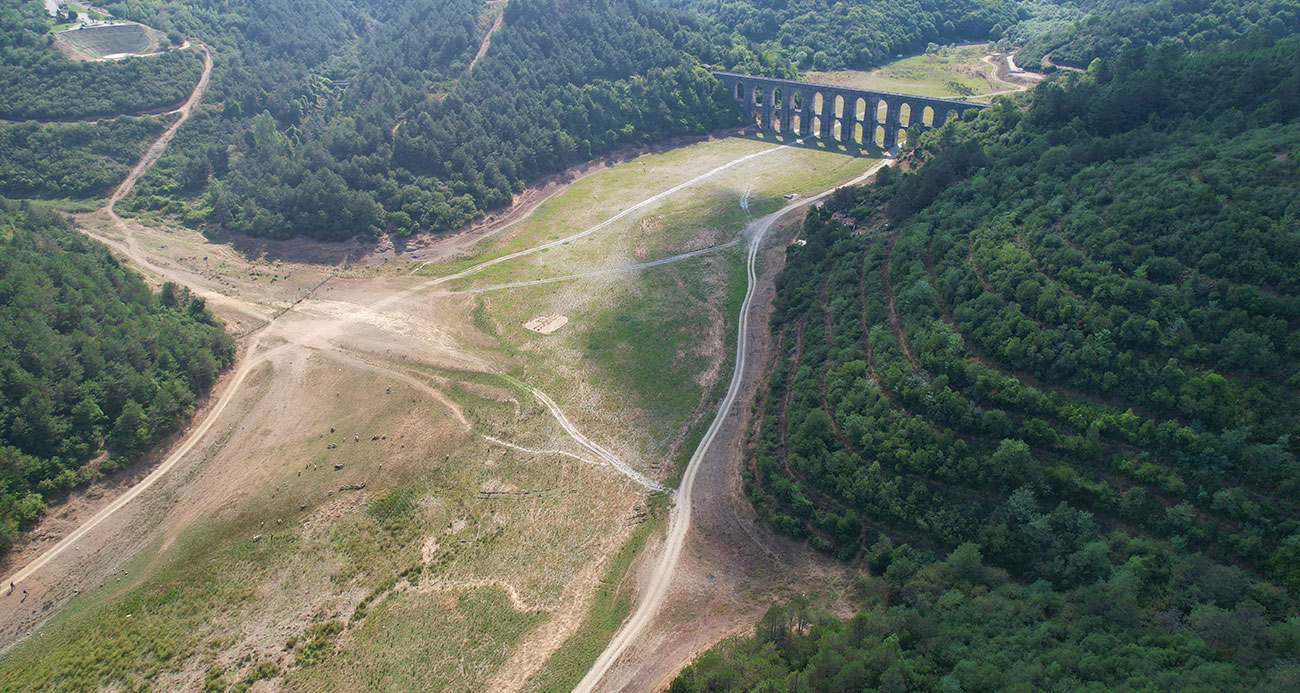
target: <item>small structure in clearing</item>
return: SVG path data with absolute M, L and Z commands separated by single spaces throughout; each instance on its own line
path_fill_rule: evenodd
M 552 314 L 543 316 L 536 317 L 524 323 L 524 327 L 529 330 L 542 334 L 550 334 L 556 331 L 568 323 L 568 317 L 557 314 Z

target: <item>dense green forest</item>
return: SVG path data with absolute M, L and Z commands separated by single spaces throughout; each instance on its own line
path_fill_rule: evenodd
M 745 691 L 815 693 L 826 691 L 960 691 L 968 693 L 1003 691 L 1253 691 L 1286 693 L 1300 688 L 1300 622 L 1270 623 L 1261 604 L 1218 582 L 1211 594 L 1196 586 L 1209 578 L 1207 561 L 1172 566 L 1169 553 L 1151 541 L 1118 537 L 1119 542 L 1099 545 L 1099 549 L 1136 555 L 1127 563 L 1109 568 L 1107 579 L 1073 591 L 1058 591 L 1041 582 L 1025 586 L 1009 580 L 1005 572 L 985 565 L 975 545 L 965 543 L 941 562 L 908 546 L 874 545 L 869 558 L 880 577 L 862 577 L 856 586 L 865 606 L 851 619 L 839 620 L 799 599 L 770 610 L 759 623 L 755 637 L 728 640 L 687 667 L 669 688 L 670 693 Z M 1160 597 L 1162 609 L 1149 619 L 1142 616 L 1143 593 L 1173 567 L 1175 588 Z
M 702 65 L 793 77 L 799 53 L 731 23 L 633 0 L 515 0 L 506 6 L 504 25 L 472 72 L 468 67 L 492 17 L 480 0 L 424 0 L 408 3 L 367 0 L 289 2 L 134 0 L 107 5 L 113 14 L 209 42 L 219 58 L 206 104 L 122 206 L 125 211 L 161 210 L 188 224 L 262 236 L 335 239 L 455 228 L 507 202 L 527 182 L 622 146 L 639 145 L 738 123 L 738 116 Z M 848 36 L 824 26 L 841 47 L 870 46 L 838 60 L 877 61 L 892 53 L 971 34 L 985 36 L 993 24 L 1013 18 L 1004 3 L 954 0 L 938 4 L 872 4 L 852 11 L 857 33 Z M 813 31 L 798 24 L 805 13 L 784 13 L 790 32 Z
M 383 21 L 362 26 L 350 49 L 347 36 L 322 35 L 316 43 L 341 47 L 338 54 L 282 70 L 302 80 L 271 80 L 264 89 L 257 78 L 278 64 L 278 52 L 264 53 L 249 36 L 231 38 L 232 65 L 222 72 L 206 110 L 187 127 L 168 156 L 143 181 L 127 209 L 164 209 L 194 224 L 208 224 L 247 234 L 277 236 L 308 235 L 323 239 L 454 228 L 510 200 L 525 182 L 621 146 L 705 131 L 740 121 L 699 60 L 736 64 L 757 58 L 742 44 L 705 31 L 686 16 L 635 0 L 518 0 L 506 6 L 504 24 L 475 70 L 467 70 L 485 30 L 482 2 L 424 0 L 382 13 Z M 196 8 L 160 4 L 173 18 L 140 16 L 143 21 L 173 21 Z M 269 41 L 279 34 L 274 12 L 258 20 Z M 299 27 L 296 10 L 286 20 L 285 32 L 313 32 L 313 26 Z M 212 31 L 195 20 L 194 32 Z
M 49 498 L 129 461 L 178 428 L 191 414 L 199 395 L 206 392 L 222 369 L 234 360 L 234 344 L 201 300 L 168 283 L 155 295 L 137 275 L 112 257 L 107 249 L 74 231 L 61 216 L 42 207 L 0 199 L 0 552 L 10 547 L 20 529 L 39 516 Z
M 1098 57 L 1112 58 L 1134 48 L 1173 40 L 1192 50 L 1204 50 L 1226 40 L 1233 40 L 1258 32 L 1284 37 L 1300 32 L 1300 2 L 1289 0 L 1033 0 L 1024 3 L 1026 17 L 1033 17 L 1022 25 L 1008 25 L 1005 38 L 1024 45 L 1017 52 L 1017 61 L 1026 66 L 1037 66 L 1043 56 L 1049 54 L 1054 63 L 1082 68 Z M 1053 22 L 1033 21 L 1040 16 L 1074 20 Z
M 169 124 L 171 118 L 123 117 L 97 124 L 42 124 L 31 121 L 0 126 L 0 196 L 12 198 L 93 198 L 106 196 L 126 175 L 148 146 Z
M 337 67 L 347 80 L 307 79 L 305 94 L 278 105 L 272 95 L 249 103 L 235 102 L 229 74 L 223 80 L 223 105 L 206 110 L 180 137 L 173 152 L 145 179 L 127 208 L 163 208 L 190 220 L 253 235 L 308 235 L 323 239 L 454 228 L 510 200 L 526 181 L 627 144 L 641 144 L 740 122 L 713 78 L 687 53 L 713 50 L 699 31 L 677 15 L 634 0 L 518 0 L 507 5 L 504 24 L 476 69 L 466 72 L 481 38 L 475 19 L 482 4 L 472 1 L 411 3 L 362 38 L 352 68 Z
M 47 33 L 53 24 L 40 3 L 23 0 L 8 0 L 0 5 L 0 96 L 0 120 L 74 120 L 131 114 L 179 103 L 191 92 L 202 70 L 202 56 L 196 51 L 174 51 L 162 55 L 103 62 L 74 62 L 50 47 Z
M 1135 50 L 919 137 L 905 174 L 886 169 L 871 186 L 841 190 L 804 222 L 804 247 L 791 247 L 780 278 L 772 327 L 780 353 L 761 403 L 744 484 L 761 516 L 779 529 L 891 580 L 892 571 L 928 577 L 897 582 L 857 621 L 732 644 L 729 656 L 710 655 L 680 682 L 679 690 L 739 690 L 801 670 L 884 686 L 885 675 L 935 689 L 951 676 L 966 690 L 1016 684 L 1048 689 L 1092 684 L 1173 689 L 1199 681 L 1211 689 L 1253 689 L 1271 678 L 1295 685 L 1300 582 L 1300 131 L 1300 41 L 1254 37 L 1224 51 L 1187 55 L 1179 43 Z M 957 546 L 948 559 L 1004 571 L 1015 584 L 952 587 L 953 577 L 935 562 Z M 1017 619 L 999 641 L 980 629 L 1006 609 Z M 855 627 L 883 635 L 882 623 L 907 624 L 896 639 L 857 636 Z M 1044 629 L 1079 645 L 1069 654 L 1042 640 Z M 1087 671 L 1050 662 L 1080 656 Z M 909 547 L 905 568 L 896 564 L 900 544 Z
M 946 44 L 972 40 L 986 41 L 994 27 L 1010 26 L 1018 19 L 1014 0 L 856 0 L 833 2 L 829 0 L 666 0 L 665 4 L 692 10 L 758 44 L 762 50 L 776 52 L 796 63 L 800 69 L 827 70 L 872 68 L 900 53 L 919 53 L 930 43 Z

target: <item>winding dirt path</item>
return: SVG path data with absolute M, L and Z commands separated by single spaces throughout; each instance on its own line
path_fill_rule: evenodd
M 187 440 L 141 481 L 107 505 L 51 548 L 7 578 L 6 582 L 20 584 L 84 537 L 98 526 L 152 486 L 165 475 L 203 439 L 231 401 L 250 372 L 275 354 L 286 349 L 287 345 L 282 345 L 254 359 L 246 359 L 217 402 L 206 415 L 203 421 L 190 435 Z M 252 347 L 258 345 L 255 340 Z
M 18 583 L 30 577 L 151 487 L 179 463 L 207 434 L 231 401 L 241 392 L 244 381 L 253 369 L 290 349 L 319 345 L 314 342 L 339 335 L 352 320 L 346 316 L 327 320 L 288 342 L 260 354 L 262 332 L 254 333 L 236 373 L 202 421 L 167 459 L 141 481 L 108 504 L 50 548 L 8 577 L 9 582 Z M 160 157 L 177 132 L 201 101 L 208 85 L 213 59 L 208 47 L 200 45 L 205 54 L 205 67 L 201 79 L 180 111 L 183 116 L 160 136 L 116 189 L 103 210 L 122 231 L 125 241 L 118 241 L 88 232 L 91 237 L 106 243 L 155 276 L 179 280 L 184 278 L 152 262 L 147 252 L 137 244 L 126 223 L 114 210 L 115 204 L 132 190 L 137 181 Z M 594 233 L 632 213 L 702 181 L 733 166 L 780 149 L 774 147 L 740 157 L 643 200 L 605 221 L 567 237 L 482 262 L 453 275 L 431 279 L 373 302 L 367 309 L 374 311 L 390 306 L 452 279 L 471 275 L 496 264 L 544 250 Z M 603 447 L 591 441 L 573 426 L 550 398 L 536 389 L 519 383 L 546 406 L 564 430 L 582 447 L 593 453 L 602 461 L 647 489 L 658 490 L 660 486 L 646 478 Z M 265 308 L 218 293 L 196 290 L 203 298 L 263 319 L 263 328 L 287 314 L 311 295 L 305 296 L 288 309 L 266 317 Z M 806 204 L 816 198 L 809 198 L 797 204 Z M 368 363 L 368 369 L 382 368 Z
M 999 73 L 1002 69 L 997 55 L 986 55 L 980 60 L 990 65 L 992 69 L 989 75 L 991 80 L 1010 87 L 1009 89 L 974 95 L 972 98 L 990 98 L 995 96 L 1021 92 L 1027 90 L 1031 85 L 1017 83 L 1006 80 L 999 76 Z
M 590 693 L 595 690 L 626 649 L 637 640 L 658 615 L 668 593 L 687 534 L 690 528 L 694 484 L 703 459 L 724 426 L 743 384 L 748 354 L 748 321 L 758 279 L 756 261 L 764 236 L 780 218 L 793 211 L 821 199 L 842 186 L 838 185 L 817 195 L 801 199 L 751 223 L 745 232 L 750 239 L 747 251 L 747 282 L 746 293 L 739 312 L 735 364 L 727 392 L 719 406 L 718 411 L 687 465 L 670 514 L 667 536 L 646 588 L 630 619 L 622 626 L 575 689 L 575 693 Z M 893 164 L 895 160 L 891 158 L 881 161 L 859 177 L 843 185 L 853 185 L 869 179 L 884 167 Z
M 251 370 L 285 347 L 279 347 L 256 358 L 247 358 L 216 403 L 186 441 L 140 482 L 118 497 L 44 553 L 8 577 L 7 581 L 14 584 L 20 583 L 55 558 L 128 503 L 149 488 L 176 465 L 206 434 L 220 416 Z M 201 77 L 185 103 L 178 111 L 182 116 L 151 145 L 142 158 L 115 190 L 104 210 L 119 224 L 125 226 L 113 210 L 115 203 L 132 190 L 138 179 L 160 156 L 179 128 L 189 117 L 194 107 L 201 101 L 208 85 L 213 62 L 210 51 L 200 43 L 204 56 L 204 67 Z M 143 258 L 141 253 L 131 254 L 118 243 L 114 246 L 139 263 Z M 259 339 L 254 339 L 248 349 L 250 356 L 259 345 Z

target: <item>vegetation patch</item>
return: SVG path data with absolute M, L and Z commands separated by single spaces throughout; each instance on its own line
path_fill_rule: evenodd
M 527 690 L 548 693 L 572 690 L 587 672 L 615 632 L 631 612 L 632 602 L 628 583 L 633 562 L 640 553 L 648 537 L 664 527 L 668 512 L 667 495 L 655 493 L 647 501 L 647 517 L 613 558 L 595 593 L 581 626 L 548 660 L 545 668 L 528 680 Z
M 1300 175 L 1291 154 L 1300 148 L 1294 109 L 1300 41 L 1245 41 L 1213 54 L 1187 55 L 1175 45 L 1134 51 L 945 127 L 919 137 L 902 174 L 886 168 L 871 186 L 840 190 L 806 217 L 802 245 L 789 248 L 772 324 L 780 355 L 760 402 L 760 424 L 752 434 L 744 484 L 760 515 L 777 528 L 884 578 L 867 582 L 878 601 L 849 623 L 791 623 L 778 611 L 729 656 L 709 655 L 679 683 L 679 690 L 740 690 L 768 681 L 841 681 L 831 687 L 978 688 L 1121 685 L 1182 688 L 1210 676 L 1222 690 L 1283 689 L 1293 680 L 1300 507 L 1296 508 L 1300 302 L 1293 228 Z M 1105 656 L 1095 643 L 1112 652 L 1151 652 L 1110 664 L 1046 671 L 1036 664 L 1066 655 L 1048 642 L 1026 647 L 1031 628 L 1011 627 L 988 653 L 971 600 L 994 613 L 1046 604 L 1079 662 Z M 927 630 L 899 629 L 884 612 L 908 622 L 928 622 Z
M 11 198 L 71 198 L 82 199 L 107 197 L 123 179 L 149 146 L 170 124 L 171 118 L 122 117 L 102 123 L 42 124 L 34 122 L 0 124 L 0 195 Z
M 198 83 L 204 59 L 198 50 L 174 51 L 162 55 L 103 62 L 75 62 L 48 47 L 46 35 L 51 27 L 51 20 L 39 2 L 13 2 L 0 9 L 0 44 L 7 47 L 0 65 L 0 120 L 73 120 L 135 114 L 182 102 Z M 74 33 L 93 30 L 77 29 Z

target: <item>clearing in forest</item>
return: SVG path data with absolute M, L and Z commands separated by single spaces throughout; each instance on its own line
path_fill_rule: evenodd
M 903 58 L 870 71 L 850 70 L 806 73 L 806 80 L 863 89 L 895 92 L 945 98 L 971 98 L 977 100 L 1008 91 L 1010 85 L 998 78 L 997 71 L 1005 72 L 1005 59 L 997 67 L 982 59 L 992 51 L 989 43 L 941 47 L 936 51 Z M 1033 77 L 1025 77 L 1023 81 L 1029 84 Z
M 110 24 L 78 25 L 74 28 L 53 33 L 54 45 L 71 58 L 85 60 L 114 59 L 158 53 L 167 43 L 166 38 L 158 31 L 137 23 L 126 22 Z

